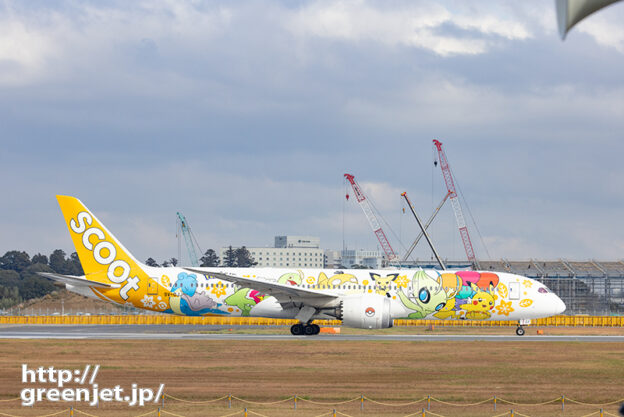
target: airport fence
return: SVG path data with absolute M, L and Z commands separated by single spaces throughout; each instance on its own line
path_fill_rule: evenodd
M 546 318 L 532 320 L 530 325 L 537 326 L 592 327 L 624 327 L 624 317 L 620 316 L 555 316 Z M 394 320 L 394 326 L 426 326 L 461 327 L 514 327 L 518 325 L 518 321 L 481 321 L 459 320 Z
M 77 325 L 202 325 L 261 326 L 289 326 L 298 322 L 296 320 L 276 319 L 253 317 L 240 317 L 206 316 L 199 317 L 168 315 L 162 314 L 160 315 L 98 315 L 86 316 L 82 315 L 48 316 L 43 315 L 31 316 L 0 316 L 0 324 Z M 620 316 L 555 316 L 547 318 L 532 320 L 531 325 L 537 326 L 600 327 L 624 327 L 624 317 Z M 457 320 L 394 320 L 394 326 L 429 326 L 452 327 L 517 327 L 517 321 L 479 321 Z M 316 323 L 322 326 L 341 326 L 341 320 L 317 320 Z
M 300 415 L 304 409 L 297 404 L 308 403 L 316 406 L 320 414 L 314 414 L 313 417 L 339 416 L 346 417 L 357 417 L 344 411 L 359 415 L 374 415 L 380 407 L 389 407 L 397 410 L 396 417 L 449 417 L 457 415 L 455 411 L 435 412 L 430 409 L 434 406 L 448 406 L 461 411 L 462 416 L 479 407 L 478 415 L 493 417 L 531 417 L 544 415 L 544 410 L 537 407 L 552 407 L 548 415 L 553 415 L 553 405 L 558 411 L 557 415 L 563 415 L 565 410 L 565 417 L 576 417 L 607 416 L 618 417 L 617 410 L 619 404 L 624 402 L 624 398 L 603 403 L 589 403 L 572 399 L 563 395 L 547 401 L 526 403 L 512 401 L 494 396 L 480 401 L 468 403 L 447 401 L 431 396 L 424 396 L 418 399 L 400 402 L 396 401 L 380 401 L 361 395 L 350 399 L 337 401 L 317 401 L 304 396 L 296 395 L 273 401 L 254 401 L 230 395 L 204 400 L 188 400 L 164 393 L 161 398 L 157 407 L 148 411 L 137 414 L 133 413 L 128 415 L 135 417 L 157 416 L 192 417 L 205 414 L 209 409 L 215 417 L 253 416 L 268 417 L 288 415 L 295 416 Z M 74 407 L 70 407 L 48 413 L 30 417 L 75 416 L 100 417 L 96 413 L 104 411 L 90 408 L 88 412 Z M 196 410 L 179 410 L 175 407 L 180 404 L 203 407 Z M 0 412 L 0 417 L 23 417 L 23 415 Z M 18 401 L 18 398 L 0 400 L 4 403 Z M 378 407 L 372 413 L 367 413 L 370 406 Z M 575 408 L 575 406 L 585 406 L 585 411 Z M 532 411 L 520 412 L 519 409 Z M 350 409 L 344 407 L 350 403 Z M 342 411 L 335 408 L 342 406 Z M 306 415 L 311 415 L 308 408 Z M 217 404 L 221 404 L 218 411 Z M 272 408 L 265 410 L 266 406 Z M 489 407 L 489 411 L 484 407 Z M 620 410 L 624 412 L 624 407 Z

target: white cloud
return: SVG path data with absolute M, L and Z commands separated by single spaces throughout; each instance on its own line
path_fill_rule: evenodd
M 486 35 L 495 35 L 503 37 L 510 40 L 524 40 L 533 37 L 525 23 L 507 18 L 503 18 L 489 13 L 484 8 L 475 13 L 470 15 L 460 15 L 456 17 L 449 16 L 449 21 L 463 29 L 474 30 Z
M 622 26 L 622 18 L 624 18 L 624 8 L 618 10 L 615 6 L 599 12 L 595 15 L 591 15 L 577 25 L 572 31 L 576 30 L 590 36 L 600 45 L 612 48 L 620 53 L 624 53 L 624 26 Z M 572 37 L 568 42 L 574 42 Z
M 0 17 L 0 85 L 22 85 L 30 83 L 46 70 L 46 63 L 51 56 L 55 55 L 58 51 L 57 45 L 39 28 L 15 18 L 10 14 Z
M 334 2 L 316 1 L 297 11 L 285 24 L 291 31 L 299 36 L 309 36 L 354 42 L 372 41 L 391 46 L 405 46 L 426 49 L 442 56 L 459 55 L 463 54 L 472 55 L 484 53 L 494 44 L 496 40 L 487 40 L 484 36 L 492 35 L 512 40 L 523 40 L 531 36 L 528 29 L 522 22 L 490 14 L 486 7 L 464 14 L 451 13 L 444 5 L 436 2 L 410 2 L 398 7 L 383 2 L 383 7 L 376 7 L 363 0 L 343 0 Z M 452 35 L 443 33 L 442 25 L 451 25 L 463 30 L 476 32 L 476 36 L 466 33 Z
M 363 181 L 359 184 L 366 196 L 377 209 L 381 211 L 385 211 L 396 208 L 400 202 L 400 194 L 404 191 L 388 183 L 378 182 Z M 352 190 L 349 190 L 352 197 L 355 197 Z M 356 201 L 354 198 L 353 200 L 354 204 Z
M 415 80 L 401 90 L 392 90 L 375 95 L 351 97 L 344 107 L 344 114 L 367 125 L 398 131 L 406 131 L 418 129 L 439 129 L 444 126 L 445 131 L 468 128 L 482 128 L 486 126 L 504 128 L 514 127 L 521 129 L 536 121 L 558 127 L 550 138 L 568 140 L 573 138 L 571 130 L 577 129 L 575 121 L 582 120 L 615 124 L 623 127 L 624 109 L 621 98 L 624 93 L 624 87 L 612 86 L 610 90 L 599 88 L 589 89 L 585 86 L 566 84 L 547 85 L 513 93 L 483 85 L 473 84 L 459 77 L 434 75 L 424 75 L 422 79 Z
M 567 254 L 598 257 L 606 244 L 621 251 L 617 238 L 622 170 L 619 160 L 624 117 L 621 53 L 622 33 L 611 16 L 604 27 L 596 14 L 574 30 L 590 32 L 604 48 L 597 48 L 587 35 L 558 41 L 552 4 L 539 0 L 490 2 L 458 0 L 430 1 L 312 1 L 293 4 L 263 0 L 211 2 L 160 0 L 133 2 L 45 2 L 32 6 L 9 0 L 0 5 L 0 116 L 3 133 L 0 171 L 10 184 L 2 208 L 2 247 L 44 250 L 70 243 L 52 195 L 57 192 L 77 194 L 97 213 L 103 212 L 112 231 L 140 258 L 175 256 L 175 211 L 184 211 L 204 246 L 270 244 L 275 233 L 307 233 L 319 235 L 325 247 L 340 248 L 343 225 L 349 247 L 373 248 L 378 245 L 357 203 L 345 204 L 341 173 L 355 170 L 362 185 L 407 245 L 418 229 L 408 212 L 398 222 L 402 191 L 407 191 L 424 220 L 442 195 L 429 198 L 430 138 L 439 136 L 445 143 L 469 198 L 496 256 L 516 257 Z M 434 226 L 441 253 L 463 255 L 451 210 L 440 214 Z M 600 239 L 581 240 L 567 236 L 566 224 L 590 217 Z M 525 199 L 535 197 L 556 205 L 543 212 L 542 204 L 527 208 Z
M 270 2 L 249 2 L 208 7 L 196 2 L 163 0 L 111 4 L 89 3 L 65 3 L 62 9 L 46 7 L 30 9 L 21 3 L 8 0 L 0 10 L 0 85 L 20 85 L 53 78 L 72 79 L 77 74 L 91 74 L 95 71 L 106 70 L 119 81 L 130 76 L 125 70 L 141 55 L 150 54 L 154 57 L 186 57 L 195 55 L 197 60 L 203 58 L 207 46 L 214 48 L 224 35 L 231 36 L 258 31 L 254 36 L 262 36 L 268 27 L 276 33 L 283 29 L 301 39 L 316 38 L 347 41 L 355 44 L 372 41 L 388 47 L 412 47 L 431 51 L 441 56 L 484 54 L 502 39 L 523 40 L 532 36 L 527 25 L 512 13 L 480 7 L 455 10 L 437 2 L 409 2 L 396 5 L 378 4 L 363 0 L 313 1 L 299 8 L 285 8 Z M 453 34 L 449 26 L 464 32 Z M 258 10 L 266 10 L 265 15 L 258 15 Z M 141 89 L 140 77 L 135 77 Z
M 4 11 L 0 6 L 0 85 L 19 85 L 53 79 L 74 80 L 77 76 L 91 75 L 104 70 L 118 82 L 134 78 L 142 88 L 140 81 L 145 74 L 135 77 L 124 71 L 141 55 L 141 49 L 152 49 L 151 53 L 178 54 L 182 52 L 200 54 L 203 46 L 217 35 L 227 30 L 232 19 L 233 11 L 227 7 L 201 8 L 193 2 L 181 2 L 163 0 L 151 2 L 147 1 L 127 3 L 122 6 L 81 3 L 67 3 L 62 11 L 50 8 L 30 9 L 22 3 L 9 1 L 4 3 Z

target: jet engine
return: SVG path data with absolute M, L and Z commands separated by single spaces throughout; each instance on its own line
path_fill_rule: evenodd
M 338 307 L 337 318 L 342 320 L 345 326 L 356 328 L 375 329 L 387 328 L 392 327 L 391 306 L 390 299 L 384 296 L 377 294 L 364 294 L 362 295 L 355 295 L 343 297 L 340 302 L 340 306 Z

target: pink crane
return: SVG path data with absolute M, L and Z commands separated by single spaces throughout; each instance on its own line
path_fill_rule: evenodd
M 373 211 L 371 206 L 353 175 L 349 174 L 344 174 L 344 176 L 350 183 L 352 187 L 358 203 L 359 203 L 384 252 L 387 258 L 388 263 L 398 260 L 398 257 L 392 248 L 376 216 Z
M 462 210 L 455 187 L 454 182 L 446 156 L 442 148 L 442 143 L 434 138 L 433 142 L 436 147 L 438 152 L 440 165 L 446 185 L 448 193 L 453 209 L 463 245 L 468 259 L 477 270 L 479 267 L 478 262 L 475 255 Z

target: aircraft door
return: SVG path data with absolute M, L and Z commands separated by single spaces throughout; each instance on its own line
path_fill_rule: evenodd
M 520 298 L 520 283 L 518 282 L 511 282 L 509 285 L 509 299 L 512 300 L 519 300 Z

